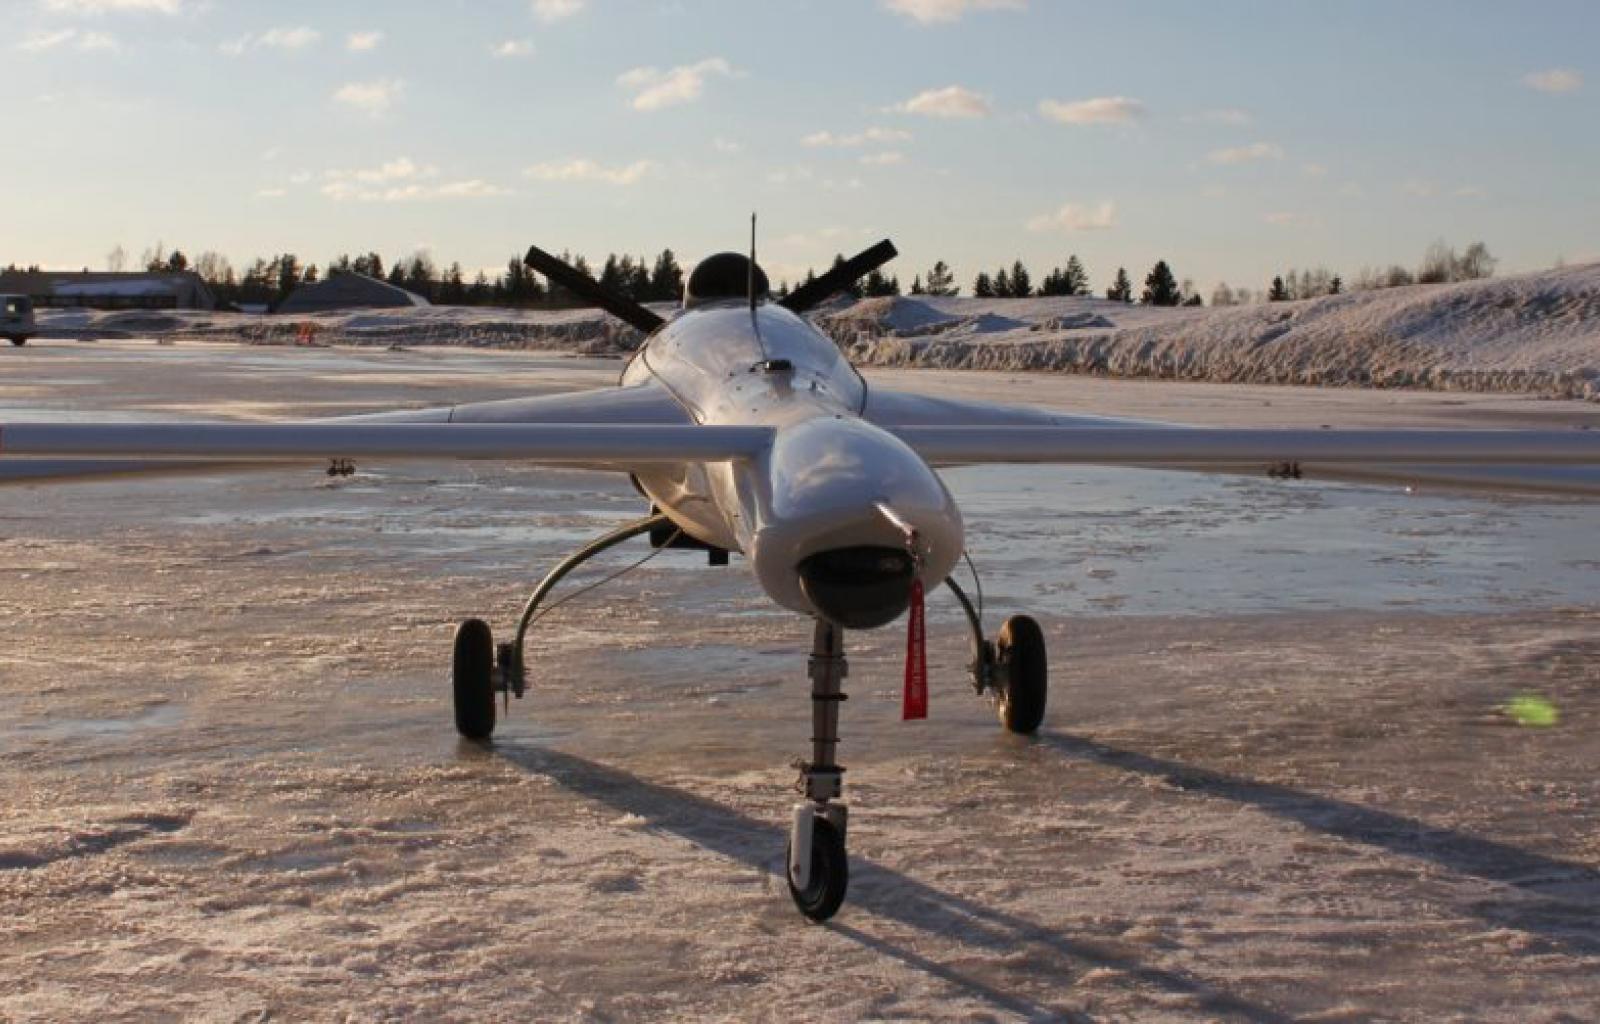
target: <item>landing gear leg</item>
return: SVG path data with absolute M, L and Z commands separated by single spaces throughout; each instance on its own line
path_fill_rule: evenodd
M 975 690 L 981 696 L 986 690 L 992 693 L 998 721 L 1011 733 L 1034 734 L 1042 723 L 1046 708 L 1048 692 L 1048 659 L 1042 631 L 1035 620 L 1027 616 L 1013 616 L 1004 623 L 996 641 L 987 640 L 983 634 L 981 620 L 971 601 L 954 579 L 947 579 L 946 584 L 963 608 L 972 634 L 972 658 L 969 668 Z
M 809 672 L 812 683 L 813 725 L 812 761 L 798 763 L 801 774 L 797 787 L 805 800 L 795 806 L 787 858 L 787 871 L 790 893 L 801 913 L 815 922 L 831 919 L 842 904 L 848 887 L 848 864 L 845 849 L 848 808 L 840 800 L 843 768 L 837 764 L 839 704 L 847 699 L 841 688 L 849 670 L 843 648 L 843 629 L 819 618 L 816 622 Z
M 511 696 L 521 699 L 527 687 L 523 653 L 526 635 L 541 603 L 560 580 L 586 561 L 627 540 L 672 525 L 668 516 L 656 514 L 623 526 L 599 538 L 565 559 L 545 576 L 526 603 L 513 642 L 493 645 L 488 626 L 478 620 L 466 620 L 457 630 L 452 677 L 457 730 L 465 738 L 480 741 L 489 740 L 495 725 L 494 698 L 497 693 L 508 703 Z

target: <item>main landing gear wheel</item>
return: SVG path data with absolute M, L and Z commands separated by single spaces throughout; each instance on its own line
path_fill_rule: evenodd
M 455 719 L 458 732 L 467 739 L 481 741 L 489 739 L 494 730 L 496 718 L 496 696 L 493 677 L 494 649 L 490 627 L 479 619 L 468 619 L 461 623 L 455 632 L 452 677 Z
M 19 347 L 25 345 L 27 338 L 13 337 L 9 339 L 12 344 Z
M 848 860 L 843 836 L 829 820 L 819 816 L 813 824 L 810 876 L 804 889 L 798 888 L 792 877 L 788 880 L 790 894 L 801 913 L 812 921 L 823 922 L 834 916 L 844 901 L 848 886 Z M 790 860 L 786 850 L 785 864 Z
M 1003 625 L 996 642 L 999 682 L 996 705 L 999 721 L 1010 733 L 1033 734 L 1042 723 L 1046 707 L 1048 684 L 1047 653 L 1041 629 L 1033 618 L 1019 615 L 1008 619 Z

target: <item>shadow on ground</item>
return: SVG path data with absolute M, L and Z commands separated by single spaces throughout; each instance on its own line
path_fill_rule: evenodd
M 1291 1017 L 1220 990 L 1187 973 L 1145 965 L 1105 943 L 1073 938 L 1041 925 L 938 890 L 883 865 L 852 856 L 849 906 L 921 931 L 931 937 L 952 939 L 988 950 L 998 959 L 1026 950 L 1052 962 L 1049 973 L 1064 990 L 1075 977 L 1090 969 L 1109 968 L 1146 987 L 1190 998 L 1194 1010 L 1217 1017 L 1256 1022 L 1287 1022 Z M 762 871 L 781 870 L 781 852 L 788 837 L 782 828 L 689 793 L 645 781 L 627 772 L 561 752 L 512 743 L 496 744 L 490 752 L 524 770 L 554 779 L 568 790 L 618 811 L 644 818 L 652 830 L 684 838 L 708 850 Z M 1073 1020 L 1089 1019 L 989 983 L 846 923 L 828 924 L 835 933 L 965 991 L 999 1009 L 1030 1019 Z M 484 756 L 478 748 L 463 743 L 466 756 Z
M 1600 871 L 1583 864 L 1562 860 L 1384 811 L 1278 784 L 1261 782 L 1193 766 L 1075 736 L 1047 733 L 1033 741 L 1039 748 L 1160 780 L 1182 793 L 1228 800 L 1337 838 L 1432 863 L 1457 874 L 1507 886 L 1506 892 L 1456 908 L 1498 927 L 1511 928 L 1547 941 L 1562 951 L 1588 955 L 1600 954 Z

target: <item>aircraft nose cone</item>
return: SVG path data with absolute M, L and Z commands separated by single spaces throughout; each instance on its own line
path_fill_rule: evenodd
M 943 581 L 964 548 L 961 516 L 945 486 L 920 457 L 896 437 L 862 420 L 822 417 L 780 429 L 765 467 L 766 497 L 751 554 L 758 579 L 769 595 L 787 608 L 821 616 L 849 628 L 872 628 L 893 621 L 906 608 L 914 574 L 930 588 Z M 913 535 L 918 559 L 912 558 Z

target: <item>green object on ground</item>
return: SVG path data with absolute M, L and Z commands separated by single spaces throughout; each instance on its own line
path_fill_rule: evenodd
M 1555 705 L 1541 696 L 1525 693 L 1514 698 L 1506 705 L 1505 711 L 1517 724 L 1530 727 L 1547 727 L 1556 725 L 1559 721 L 1559 712 Z

